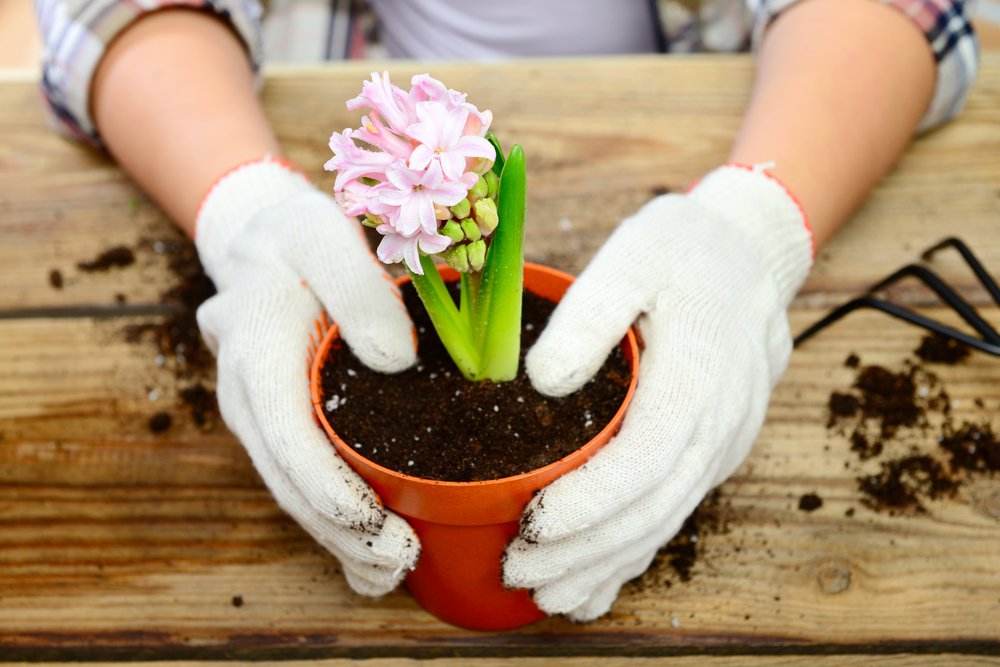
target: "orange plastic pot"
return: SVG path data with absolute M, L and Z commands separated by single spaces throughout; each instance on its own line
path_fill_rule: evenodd
M 624 403 L 602 431 L 572 454 L 546 466 L 516 476 L 480 482 L 452 482 L 422 479 L 388 469 L 364 458 L 342 440 L 328 422 L 322 408 L 321 372 L 332 342 L 339 337 L 335 325 L 322 333 L 309 371 L 314 412 L 339 454 L 372 486 L 386 506 L 407 520 L 421 540 L 421 554 L 418 564 L 405 580 L 408 590 L 424 608 L 446 622 L 469 629 L 486 630 L 512 629 L 544 618 L 526 590 L 503 588 L 500 561 L 506 545 L 517 534 L 521 513 L 535 492 L 565 473 L 583 464 L 616 433 L 636 386 L 638 366 L 638 344 L 631 329 L 621 345 L 632 367 L 632 378 Z M 551 268 L 525 263 L 524 282 L 526 290 L 553 301 L 559 301 L 574 278 Z M 458 273 L 445 267 L 438 269 L 445 281 L 458 280 Z M 404 276 L 398 284 L 409 281 Z

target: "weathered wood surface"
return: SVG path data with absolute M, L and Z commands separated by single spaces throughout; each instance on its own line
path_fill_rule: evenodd
M 812 661 L 835 652 L 829 664 L 863 663 L 874 654 L 897 653 L 889 664 L 947 664 L 949 651 L 971 660 L 1000 653 L 1000 478 L 978 477 L 951 499 L 932 502 L 924 516 L 889 516 L 863 507 L 854 482 L 860 470 L 846 440 L 825 429 L 828 394 L 848 387 L 854 375 L 841 362 L 853 351 L 867 362 L 899 367 L 919 343 L 920 333 L 878 314 L 853 315 L 794 354 L 787 376 L 774 393 L 767 423 L 749 460 L 723 488 L 720 510 L 728 530 L 705 535 L 690 582 L 680 582 L 664 561 L 626 589 L 609 616 L 586 626 L 553 619 L 510 634 L 469 633 L 437 622 L 401 592 L 372 601 L 350 593 L 333 561 L 275 507 L 236 441 L 220 426 L 200 430 L 176 398 L 180 383 L 169 366 L 158 366 L 152 344 L 126 342 L 126 325 L 158 320 L 159 295 L 175 281 L 148 241 L 173 238 L 170 227 L 103 157 L 50 135 L 31 84 L 6 81 L 0 94 L 0 658 L 52 660 L 371 657 L 480 658 L 483 664 L 523 664 L 520 657 L 558 655 L 584 666 L 605 655 L 737 654 L 697 664 Z M 724 158 L 752 79 L 749 59 L 728 58 L 646 59 L 433 67 L 435 73 L 496 113 L 500 135 L 525 144 L 531 169 L 528 257 L 577 272 L 617 222 L 663 185 L 676 190 Z M 996 274 L 1000 265 L 1000 58 L 990 57 L 962 118 L 915 143 L 897 169 L 822 256 L 790 315 L 794 331 L 949 233 L 964 237 Z M 264 97 L 290 156 L 324 183 L 325 137 L 356 120 L 341 109 L 369 66 L 272 73 Z M 979 354 L 959 366 L 937 368 L 962 418 L 986 418 L 1000 409 L 1000 361 Z M 103 274 L 82 274 L 75 265 L 118 243 L 137 248 L 138 264 Z M 952 257 L 934 263 L 979 306 L 989 301 Z M 935 302 L 922 288 L 906 284 L 893 292 L 894 299 L 923 307 Z M 809 491 L 823 496 L 824 506 L 810 515 L 796 509 L 799 496 Z M 175 416 L 170 430 L 154 436 L 147 421 L 160 410 Z M 65 276 L 61 291 L 48 284 L 52 268 Z M 983 307 L 985 316 L 1000 325 L 997 307 Z M 411 70 L 393 67 L 399 81 Z
M 559 657 L 557 664 L 561 667 L 742 667 L 749 665 L 793 666 L 802 665 L 802 656 L 732 657 L 716 657 L 699 655 L 667 658 L 586 657 L 576 658 Z M 888 667 L 938 666 L 958 664 L 975 666 L 1000 664 L 1000 658 L 956 654 L 922 655 L 868 655 L 811 656 L 808 662 L 817 667 L 850 667 L 876 665 Z M 363 667 L 465 667 L 470 664 L 467 658 L 444 658 L 423 660 L 404 658 L 366 660 Z M 475 662 L 476 667 L 550 667 L 555 661 L 551 658 L 479 658 Z M 310 661 L 257 662 L 256 667 L 357 667 L 358 662 L 350 659 L 323 659 Z M 225 662 L 169 662 L 132 663 L 146 667 L 219 667 L 230 664 Z M 18 663 L 10 667 L 50 667 L 59 663 Z M 114 667 L 121 663 L 89 663 L 90 667 Z

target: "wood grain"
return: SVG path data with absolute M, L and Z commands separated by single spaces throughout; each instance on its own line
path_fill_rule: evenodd
M 524 144 L 530 176 L 527 258 L 578 273 L 617 223 L 650 198 L 655 187 L 679 190 L 725 159 L 752 82 L 752 60 L 736 56 L 709 56 L 670 62 L 655 58 L 603 59 L 579 61 L 524 62 L 514 65 L 434 65 L 434 73 L 495 113 L 497 133 L 503 141 Z M 0 236 L 5 240 L 0 250 L 0 311 L 42 307 L 113 304 L 116 293 L 124 293 L 130 303 L 154 303 L 169 281 L 161 260 L 147 251 L 140 252 L 141 279 L 118 280 L 119 272 L 80 275 L 75 266 L 114 244 L 137 245 L 141 239 L 167 238 L 174 234 L 159 212 L 132 187 L 117 168 L 97 152 L 69 145 L 47 128 L 34 84 L 9 82 L 0 93 Z M 815 306 L 841 302 L 945 235 L 959 232 L 991 266 L 1000 264 L 1000 236 L 995 233 L 1000 211 L 1000 76 L 1000 54 L 986 54 L 979 79 L 960 120 L 917 140 L 886 182 L 820 256 L 799 300 Z M 342 102 L 355 94 L 359 81 L 380 64 L 360 63 L 328 68 L 276 70 L 268 77 L 263 98 L 287 154 L 325 188 L 333 182 L 321 167 L 330 154 L 325 142 L 331 131 L 358 124 L 357 114 L 345 111 Z M 393 75 L 401 81 L 425 67 L 392 63 Z M 64 289 L 54 291 L 47 279 L 52 268 L 65 273 Z M 958 270 L 952 280 L 971 289 L 973 282 Z M 900 296 L 925 302 L 921 291 Z M 982 292 L 972 289 L 975 302 L 984 303 Z
M 727 529 L 705 533 L 690 582 L 681 582 L 665 558 L 625 590 L 609 616 L 585 626 L 554 619 L 508 634 L 471 633 L 446 626 L 420 610 L 403 591 L 373 601 L 351 594 L 332 559 L 274 505 L 239 444 L 220 426 L 199 429 L 176 396 L 184 384 L 148 342 L 127 342 L 125 326 L 156 320 L 159 297 L 175 280 L 148 240 L 175 238 L 175 232 L 104 157 L 56 138 L 43 126 L 37 94 L 27 82 L 0 84 L 0 659 L 138 660 L 371 658 L 376 666 L 410 655 L 441 664 L 527 664 L 530 656 L 561 656 L 560 665 L 620 664 L 628 656 L 692 656 L 670 664 L 911 664 L 988 663 L 1000 650 L 1000 478 L 975 477 L 954 498 L 931 502 L 925 515 L 889 516 L 864 507 L 854 481 L 873 464 L 858 464 L 845 438 L 825 429 L 829 393 L 849 387 L 854 374 L 842 362 L 850 354 L 897 369 L 919 344 L 919 332 L 877 313 L 856 313 L 799 349 L 771 401 L 766 425 L 748 461 L 722 489 L 718 512 Z M 680 63 L 649 59 L 433 67 L 436 74 L 496 113 L 500 137 L 525 144 L 531 172 L 527 257 L 578 272 L 621 217 L 639 206 L 660 186 L 678 189 L 725 158 L 753 74 L 748 58 L 698 57 Z M 1000 57 L 988 57 L 963 117 L 918 141 L 843 233 L 824 251 L 789 316 L 795 332 L 947 233 L 965 237 L 988 266 L 1000 268 Z M 342 106 L 372 65 L 270 73 L 264 99 L 289 155 L 325 184 L 326 135 L 357 121 Z M 956 418 L 987 419 L 1000 411 L 1000 360 L 978 355 L 958 366 L 936 368 L 956 404 Z M 82 274 L 75 265 L 118 243 L 137 248 L 137 265 L 100 274 Z M 988 300 L 953 256 L 933 264 L 980 306 Z M 924 288 L 905 283 L 890 295 L 935 317 L 949 318 Z M 797 510 L 797 500 L 810 491 L 822 496 L 825 505 L 811 515 Z M 174 417 L 169 431 L 153 434 L 148 419 L 164 410 Z M 117 294 L 152 310 L 137 314 L 114 303 Z M 47 282 L 53 267 L 65 274 L 61 291 Z M 1000 308 L 983 307 L 984 316 L 1000 326 Z M 933 432 L 913 445 L 934 449 Z M 413 69 L 392 66 L 397 81 Z

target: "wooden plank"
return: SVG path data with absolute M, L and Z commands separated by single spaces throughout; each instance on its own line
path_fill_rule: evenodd
M 562 667 L 742 667 L 799 665 L 803 663 L 803 656 L 748 656 L 720 657 L 699 655 L 691 657 L 652 658 L 632 657 L 560 657 L 558 663 Z M 888 667 L 938 666 L 955 664 L 972 665 L 1000 665 L 1000 658 L 984 656 L 953 654 L 923 655 L 870 655 L 810 656 L 807 662 L 818 667 L 850 667 L 876 664 Z M 415 659 L 403 658 L 365 660 L 364 667 L 465 667 L 470 664 L 468 658 Z M 477 658 L 474 663 L 478 667 L 550 667 L 553 663 L 551 658 Z M 302 661 L 258 662 L 257 667 L 356 667 L 358 661 L 347 659 Z M 230 662 L 180 661 L 130 663 L 140 667 L 216 667 L 229 666 Z M 15 663 L 10 667 L 50 667 L 61 663 Z M 89 663 L 94 667 L 115 667 L 122 663 Z
M 403 591 L 372 601 L 350 593 L 335 563 L 273 504 L 238 444 L 220 428 L 202 432 L 174 402 L 176 376 L 155 363 L 156 348 L 121 339 L 122 322 L 102 320 L 9 320 L 0 322 L 0 390 L 0 644 L 0 653 L 35 657 L 258 657 L 503 655 L 620 653 L 651 654 L 690 650 L 862 650 L 879 645 L 905 650 L 1000 651 L 1000 478 L 979 478 L 955 498 L 931 503 L 927 516 L 890 516 L 868 510 L 860 503 L 848 441 L 825 430 L 827 396 L 850 385 L 852 374 L 841 361 L 854 351 L 866 362 L 897 368 L 919 343 L 918 332 L 878 314 L 861 314 L 851 317 L 795 353 L 788 374 L 776 390 L 763 433 L 744 467 L 722 487 L 721 518 L 728 530 L 705 533 L 690 582 L 681 582 L 665 559 L 627 588 L 608 617 L 584 626 L 553 618 L 521 631 L 497 635 L 465 632 L 442 624 L 420 610 Z M 986 418 L 1000 407 L 1000 360 L 977 356 L 964 364 L 938 369 L 963 418 Z M 147 419 L 161 409 L 175 414 L 175 425 L 165 434 L 150 434 Z M 796 509 L 799 496 L 818 492 L 825 506 L 809 515 Z M 799 308 L 792 315 L 796 329 L 819 315 L 818 311 Z M 148 401 L 148 386 L 159 388 L 162 397 Z M 71 352 L 80 363 L 65 363 Z
M 676 60 L 653 58 L 474 65 L 436 64 L 434 73 L 496 114 L 498 133 L 506 143 L 521 142 L 526 148 L 530 178 L 527 257 L 578 273 L 620 219 L 636 210 L 659 186 L 678 190 L 725 159 L 752 81 L 752 60 L 737 55 Z M 174 233 L 160 213 L 130 186 L 119 170 L 97 152 L 70 145 L 47 129 L 33 82 L 9 82 L 0 91 L 0 238 L 0 311 L 42 307 L 108 305 L 121 293 L 132 303 L 152 303 L 172 284 L 160 258 L 139 240 L 172 238 Z M 915 258 L 920 250 L 946 234 L 960 234 L 993 266 L 1000 265 L 1000 238 L 995 232 L 1000 203 L 1000 54 L 985 54 L 981 73 L 961 119 L 918 140 L 872 199 L 820 257 L 800 299 L 814 306 L 841 301 L 896 267 Z M 267 79 L 263 100 L 289 156 L 326 188 L 331 180 L 321 167 L 330 153 L 324 142 L 332 130 L 357 124 L 357 117 L 342 107 L 376 63 L 354 63 L 327 69 L 274 70 Z M 76 265 L 119 243 L 138 249 L 137 266 L 104 274 L 81 274 Z M 415 66 L 392 63 L 395 80 L 405 81 Z M 64 275 L 63 289 L 52 289 L 48 277 L 53 268 Z M 901 299 L 926 300 L 922 292 L 901 291 Z M 954 277 L 962 287 L 972 287 L 966 273 Z M 972 298 L 983 303 L 981 290 Z

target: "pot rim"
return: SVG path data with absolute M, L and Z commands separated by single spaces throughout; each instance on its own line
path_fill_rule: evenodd
M 608 442 L 620 425 L 624 414 L 632 400 L 638 379 L 639 349 L 638 339 L 633 327 L 629 328 L 620 344 L 625 347 L 632 373 L 628 389 L 620 406 L 605 426 L 592 438 L 568 455 L 539 468 L 515 475 L 495 479 L 465 482 L 431 479 L 409 475 L 384 467 L 357 453 L 343 441 L 329 422 L 322 407 L 322 386 L 320 374 L 331 345 L 340 336 L 337 325 L 328 321 L 324 312 L 324 321 L 316 324 L 321 339 L 317 341 L 309 362 L 310 391 L 314 414 L 327 435 L 341 445 L 341 449 L 374 470 L 402 481 L 444 488 L 463 488 L 500 486 L 542 475 L 563 464 L 566 460 L 584 455 L 589 458 L 591 452 Z M 574 278 L 571 274 L 543 265 L 524 261 L 524 270 L 547 274 L 573 282 Z M 449 267 L 439 266 L 439 271 L 446 282 L 457 280 L 458 273 Z M 410 281 L 409 276 L 404 275 L 394 280 L 399 287 Z

